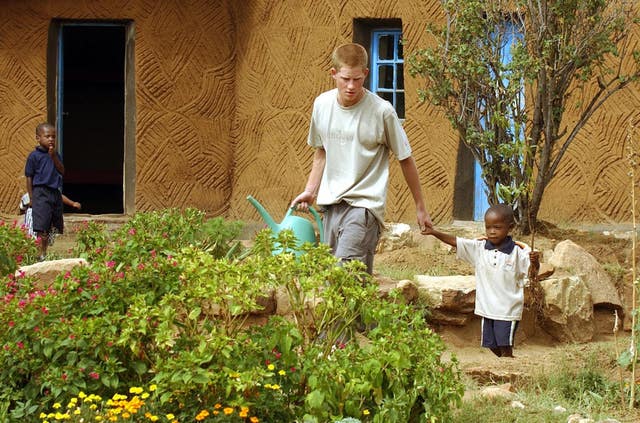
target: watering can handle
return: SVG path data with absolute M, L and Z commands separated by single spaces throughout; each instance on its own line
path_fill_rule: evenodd
M 309 206 L 309 209 L 316 221 L 318 228 L 320 240 L 320 243 L 324 243 L 324 231 L 322 219 L 317 211 L 311 206 Z
M 320 243 L 324 243 L 324 229 L 322 221 L 322 219 L 317 211 L 311 206 L 309 206 L 309 210 L 315 218 L 318 229 L 320 239 Z M 285 216 L 285 218 L 287 217 L 296 209 L 297 205 L 293 205 L 295 206 L 290 207 L 287 212 Z

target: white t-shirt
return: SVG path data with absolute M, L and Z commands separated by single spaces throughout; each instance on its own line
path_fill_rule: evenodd
M 411 157 L 411 149 L 405 132 L 392 105 L 387 101 L 367 90 L 363 98 L 355 105 L 348 107 L 341 106 L 337 101 L 338 89 L 333 89 L 318 96 L 314 103 L 308 139 L 308 145 L 317 148 L 323 147 L 326 152 L 326 163 L 316 202 L 320 205 L 336 204 L 343 200 L 352 206 L 367 208 L 375 215 L 381 225 L 384 221 L 386 195 L 389 176 L 389 150 L 400 160 Z
M 516 245 L 509 255 L 496 249 L 485 249 L 486 240 L 473 240 L 457 237 L 457 257 L 470 263 L 475 267 L 476 289 L 475 314 L 492 319 L 509 321 L 520 320 L 522 316 L 525 280 L 530 263 L 529 253 L 531 248 L 523 244 L 524 249 Z

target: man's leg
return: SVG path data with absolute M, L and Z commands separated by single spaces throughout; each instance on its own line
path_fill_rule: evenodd
M 359 260 L 367 266 L 367 272 L 371 274 L 373 270 L 373 259 L 380 232 L 377 220 L 370 211 L 364 208 L 352 207 L 344 202 L 328 207 L 325 217 L 325 239 L 332 249 L 334 255 L 344 261 Z

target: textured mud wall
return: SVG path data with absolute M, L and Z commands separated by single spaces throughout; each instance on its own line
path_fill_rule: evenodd
M 282 216 L 291 200 L 303 190 L 310 169 L 313 151 L 305 144 L 313 100 L 318 93 L 334 87 L 329 73 L 331 52 L 337 44 L 353 41 L 353 18 L 402 18 L 404 36 L 408 42 L 405 52 L 424 38 L 424 25 L 440 12 L 440 2 L 436 0 L 400 0 L 385 2 L 374 0 L 332 1 L 275 1 L 235 2 L 238 29 L 246 27 L 246 31 L 238 31 L 237 112 L 234 129 L 237 146 L 235 154 L 234 185 L 231 207 L 233 217 L 258 216 L 245 198 L 250 193 L 278 218 Z M 448 125 L 431 106 L 418 104 L 417 82 L 406 76 L 406 116 L 405 127 L 414 150 L 430 212 L 435 218 L 447 219 L 452 217 L 457 140 Z M 394 157 L 387 209 L 387 220 L 415 221 L 415 206 Z
M 237 143 L 234 173 L 234 188 L 231 205 L 232 215 L 237 217 L 258 216 L 244 198 L 251 193 L 280 218 L 287 205 L 303 189 L 311 165 L 312 151 L 306 145 L 306 135 L 313 98 L 322 91 L 334 87 L 329 72 L 331 51 L 339 43 L 353 41 L 353 18 L 401 18 L 406 42 L 405 55 L 413 49 L 425 46 L 424 24 L 441 18 L 440 2 L 436 0 L 400 0 L 385 2 L 370 0 L 330 1 L 280 1 L 258 0 L 236 3 L 237 28 L 247 29 L 238 32 L 237 114 L 233 132 Z M 558 171 L 555 181 L 548 187 L 539 217 L 554 222 L 618 222 L 631 220 L 625 147 L 629 120 L 640 124 L 640 91 L 635 87 L 613 97 L 605 109 L 595 115 L 568 150 Z M 447 221 L 453 218 L 454 197 L 458 143 L 457 138 L 439 112 L 431 106 L 419 103 L 416 93 L 418 82 L 406 75 L 406 129 L 413 147 L 429 209 L 435 221 Z M 415 218 L 413 201 L 397 165 L 393 161 L 386 220 L 413 222 Z M 633 47 L 638 48 L 639 34 L 633 33 Z M 576 119 L 568 112 L 567 125 Z
M 136 211 L 192 206 L 231 218 L 258 220 L 258 214 L 246 200 L 248 193 L 256 197 L 278 220 L 293 197 L 303 189 L 311 165 L 312 151 L 305 143 L 313 99 L 317 94 L 334 86 L 329 75 L 330 53 L 337 44 L 354 40 L 353 18 L 401 18 L 406 41 L 405 54 L 425 44 L 424 23 L 438 19 L 441 13 L 439 0 L 195 0 L 185 1 L 127 0 L 79 1 L 71 0 L 3 0 L 0 5 L 0 137 L 0 212 L 13 213 L 24 187 L 23 168 L 25 158 L 34 145 L 34 126 L 47 118 L 46 80 L 46 55 L 49 24 L 52 18 L 83 19 L 127 19 L 135 21 L 136 123 Z M 628 122 L 640 123 L 640 90 L 633 88 L 612 98 L 606 109 L 596 115 L 569 149 L 555 179 L 547 191 L 540 217 L 558 223 L 580 221 L 630 221 L 626 151 Z M 419 103 L 416 92 L 419 82 L 406 75 L 406 130 L 412 144 L 429 210 L 436 221 L 447 221 L 453 218 L 458 140 L 436 108 Z M 394 158 L 387 210 L 387 220 L 413 222 L 415 218 L 413 201 Z M 640 40 L 640 34 L 633 33 L 634 44 Z
M 136 120 L 136 182 L 135 205 L 137 211 L 173 207 L 195 206 L 214 214 L 223 213 L 228 207 L 231 190 L 232 142 L 231 131 L 234 109 L 234 25 L 225 1 L 147 1 L 121 0 L 99 1 L 53 0 L 49 1 L 5 0 L 0 3 L 0 159 L 0 210 L 6 213 L 16 212 L 19 198 L 25 189 L 24 161 L 35 145 L 34 130 L 36 125 L 47 119 L 47 49 L 49 24 L 53 18 L 72 19 L 126 19 L 135 21 Z

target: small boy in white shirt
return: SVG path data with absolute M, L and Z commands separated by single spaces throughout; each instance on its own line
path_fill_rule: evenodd
M 512 208 L 505 204 L 498 204 L 490 207 L 486 212 L 484 217 L 486 234 L 482 239 L 474 240 L 458 237 L 428 227 L 421 232 L 425 235 L 432 235 L 443 242 L 456 248 L 457 257 L 470 263 L 475 267 L 476 281 L 476 289 L 475 314 L 482 317 L 482 346 L 488 348 L 499 357 L 513 357 L 513 339 L 523 311 L 525 276 L 536 277 L 539 267 L 539 253 L 531 250 L 529 246 L 520 242 L 516 243 L 509 234 L 515 224 Z

